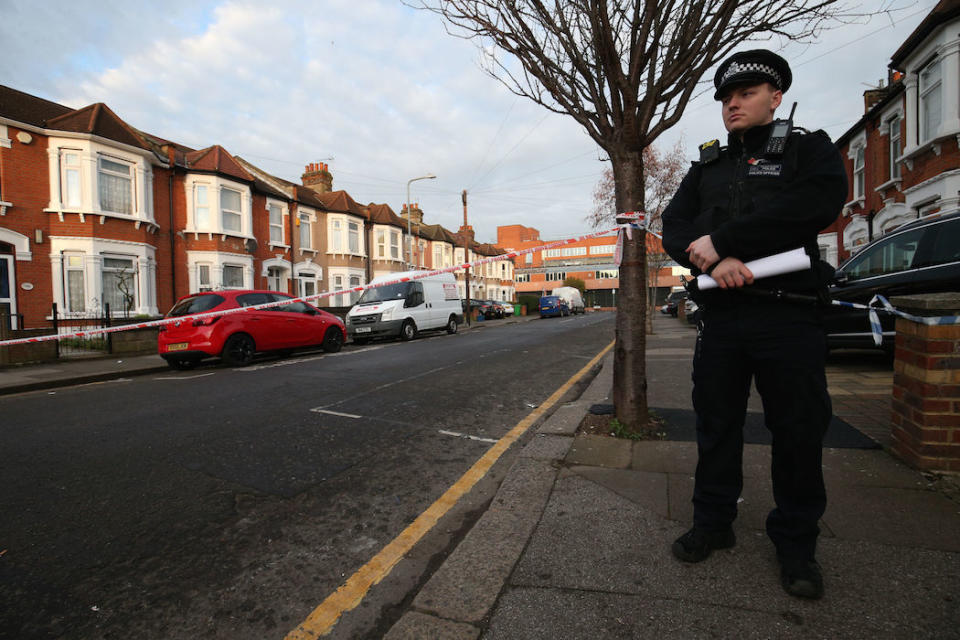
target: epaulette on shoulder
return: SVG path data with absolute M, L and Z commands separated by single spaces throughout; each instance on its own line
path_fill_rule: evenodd
M 719 158 L 721 149 L 718 139 L 714 139 L 700 145 L 699 150 L 700 154 L 699 161 L 700 164 L 707 164 Z

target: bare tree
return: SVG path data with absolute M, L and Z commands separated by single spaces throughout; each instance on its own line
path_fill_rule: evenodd
M 688 167 L 683 148 L 683 141 L 679 140 L 669 151 L 662 152 L 653 144 L 643 149 L 645 209 L 648 228 L 658 235 L 662 232 L 662 213 L 679 186 Z M 653 332 L 652 314 L 656 303 L 656 291 L 659 286 L 659 274 L 661 269 L 673 260 L 665 253 L 660 240 L 652 234 L 647 236 L 646 245 L 647 280 L 648 286 L 646 330 L 648 334 Z M 594 209 L 586 219 L 594 228 L 614 223 L 617 212 L 615 186 L 612 169 L 606 169 L 594 190 Z
M 573 117 L 611 158 L 617 212 L 645 209 L 643 150 L 678 121 L 705 73 L 742 43 L 753 40 L 809 41 L 833 21 L 854 17 L 838 0 L 651 0 L 641 1 L 577 0 L 411 0 L 443 17 L 450 33 L 479 42 L 484 70 L 518 96 L 526 97 L 552 111 Z M 647 423 L 645 360 L 645 243 L 642 233 L 637 241 L 625 243 L 621 271 L 614 363 L 614 400 L 617 418 L 630 430 L 641 430 Z

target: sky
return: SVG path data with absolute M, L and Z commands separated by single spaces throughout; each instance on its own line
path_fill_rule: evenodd
M 75 108 L 102 101 L 134 127 L 196 149 L 218 144 L 278 177 L 298 183 L 307 163 L 326 162 L 333 176 L 334 189 L 345 189 L 358 203 L 387 203 L 399 214 L 407 195 L 424 210 L 424 221 L 456 231 L 464 219 L 460 191 L 467 189 L 469 221 L 479 242 L 495 242 L 497 225 L 521 224 L 539 229 L 544 240 L 589 234 L 594 189 L 610 162 L 572 117 L 553 113 L 513 93 L 481 70 L 477 43 L 449 35 L 438 17 L 393 0 L 245 1 L 168 0 L 162 3 L 119 0 L 0 0 L 0 84 Z M 796 124 L 840 136 L 863 115 L 863 91 L 886 79 L 890 56 L 935 5 L 935 0 L 863 0 L 864 10 L 893 6 L 896 11 L 825 31 L 814 44 L 790 44 L 779 52 L 791 62 L 795 84 L 785 95 L 785 106 L 797 100 Z M 680 143 L 687 159 L 694 159 L 698 143 L 725 136 L 718 107 L 705 83 L 703 93 L 689 104 L 681 121 L 654 144 L 665 149 Z M 751 43 L 741 48 L 780 47 L 773 43 Z M 407 181 L 432 173 L 436 179 Z

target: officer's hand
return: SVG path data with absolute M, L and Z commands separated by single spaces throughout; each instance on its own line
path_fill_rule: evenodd
M 690 262 L 695 265 L 698 269 L 705 272 L 707 268 L 719 261 L 720 257 L 716 251 L 709 235 L 704 235 L 689 244 L 685 250 L 689 255 Z
M 720 288 L 736 288 L 753 283 L 754 277 L 752 273 L 743 262 L 733 257 L 727 257 L 718 263 L 711 273 L 714 280 L 716 280 Z

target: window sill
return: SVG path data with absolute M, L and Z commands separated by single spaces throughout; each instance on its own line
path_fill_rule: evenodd
M 4 201 L 0 201 L 0 216 L 4 216 L 6 215 L 6 211 L 7 209 L 12 207 L 13 205 L 12 203 Z
M 301 254 L 306 253 L 308 253 L 313 255 L 317 255 L 319 252 L 318 250 L 310 248 L 302 248 L 302 246 L 299 250 Z
M 892 188 L 899 191 L 901 189 L 902 181 L 902 177 L 898 177 L 887 181 L 877 186 L 874 190 L 878 193 L 882 193 L 882 192 Z
M 843 208 L 848 210 L 855 206 L 862 208 L 865 202 L 865 196 L 860 196 L 843 205 Z
M 326 255 L 337 256 L 353 257 L 362 258 L 366 258 L 365 254 L 355 253 L 340 251 L 327 251 Z M 399 262 L 403 260 L 397 260 Z
M 268 246 L 270 250 L 277 249 L 281 249 L 285 251 L 289 249 L 289 245 L 278 243 L 270 242 Z
M 949 139 L 956 138 L 960 144 L 960 131 L 954 131 L 945 133 L 914 147 L 904 150 L 902 155 L 897 160 L 897 162 L 902 162 L 912 171 L 914 162 L 919 156 L 931 150 L 937 157 L 942 153 L 942 144 Z
M 192 228 L 183 228 L 183 233 L 194 234 L 194 239 L 198 239 L 202 233 L 212 240 L 214 236 L 221 236 L 221 240 L 225 240 L 227 237 L 236 238 L 244 240 L 252 240 L 256 241 L 255 237 L 232 232 L 225 232 L 221 230 L 200 230 Z
M 109 218 L 133 222 L 137 230 L 142 224 L 159 230 L 159 226 L 153 219 L 132 215 L 99 211 L 89 211 L 78 208 L 64 207 L 58 208 L 44 208 L 44 212 L 57 214 L 60 222 L 64 222 L 64 214 L 75 214 L 79 215 L 81 223 L 85 222 L 86 216 L 96 217 L 100 219 L 100 224 L 104 224 L 106 218 Z

